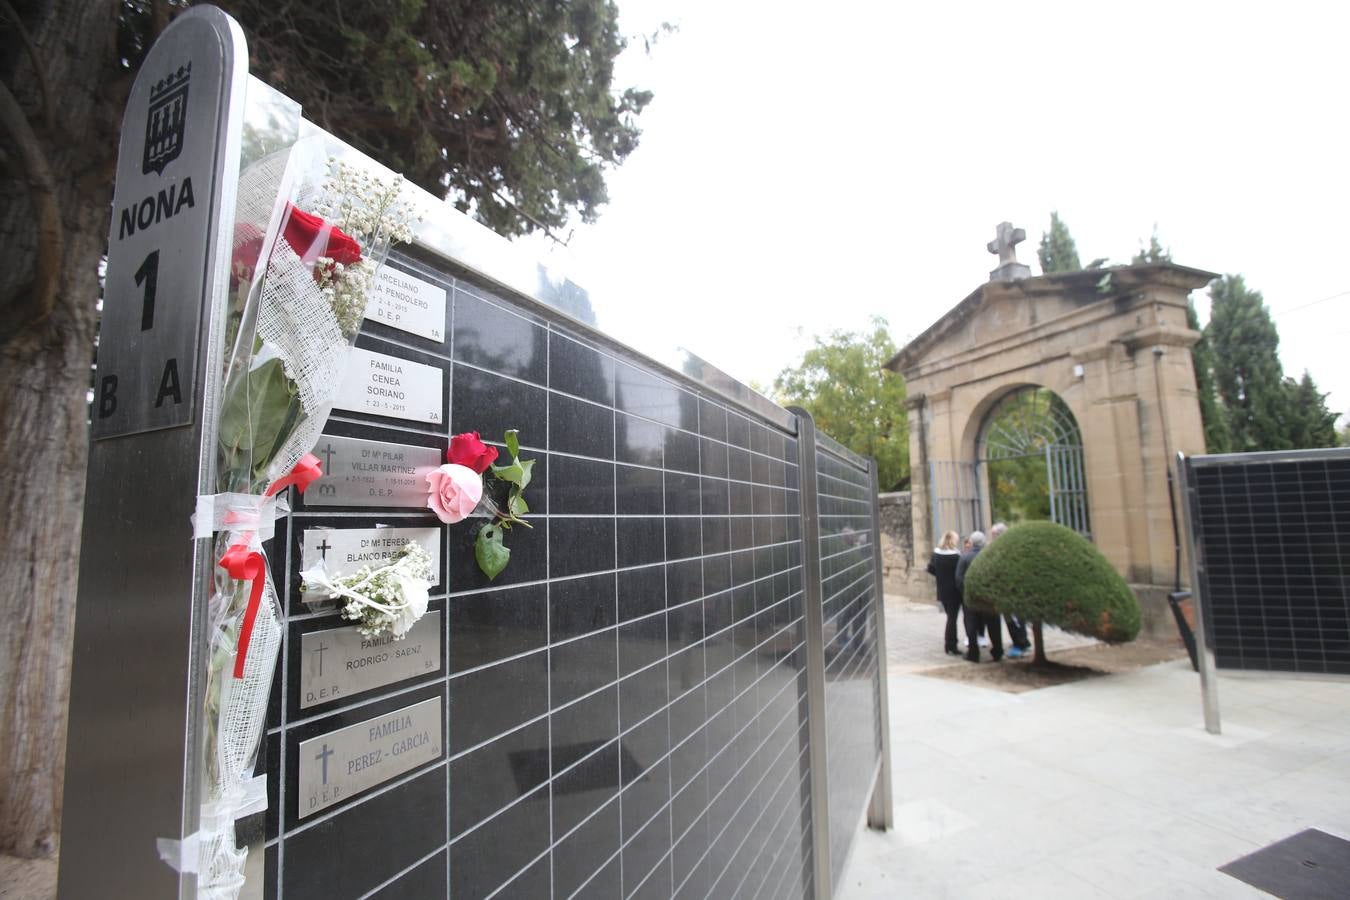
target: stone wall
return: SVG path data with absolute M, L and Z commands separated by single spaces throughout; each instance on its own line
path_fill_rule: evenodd
M 912 526 L 911 493 L 905 492 L 879 493 L 882 568 L 884 591 L 888 594 L 907 595 L 909 582 L 914 569 L 914 555 Z

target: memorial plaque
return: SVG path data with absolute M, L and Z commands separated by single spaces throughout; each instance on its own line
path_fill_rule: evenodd
M 355 625 L 304 633 L 301 639 L 300 687 L 300 708 L 304 709 L 354 695 L 400 681 L 438 671 L 440 667 L 442 635 L 441 612 L 430 611 L 410 629 L 403 639 L 395 640 L 390 634 L 374 638 L 364 637 Z
M 399 507 L 425 508 L 428 488 L 426 474 L 440 465 L 442 455 L 440 449 L 328 435 L 322 435 L 314 451 L 322 459 L 324 475 L 310 486 L 303 497 L 307 507 L 326 506 Z
M 439 342 L 444 342 L 447 304 L 447 291 L 442 287 L 387 265 L 380 268 L 370 292 L 367 318 L 413 334 Z
M 336 408 L 414 421 L 436 424 L 442 422 L 443 392 L 443 375 L 439 368 L 353 346 L 350 352 L 347 367 L 334 404 Z
M 223 212 L 227 229 L 233 217 L 233 184 L 222 207 L 223 179 L 234 180 L 238 174 L 228 173 L 222 153 L 233 80 L 244 77 L 222 45 L 228 27 L 198 16 L 176 31 L 173 40 L 159 43 L 145 61 L 128 99 L 122 126 L 110 230 L 92 417 L 93 438 L 99 439 L 188 424 L 193 422 L 202 313 L 218 274 L 207 265 Z
M 442 743 L 442 698 L 436 697 L 299 743 L 298 817 L 302 819 L 398 776 L 439 757 Z
M 430 555 L 433 572 L 439 572 L 441 559 L 441 529 L 433 527 L 386 527 L 362 529 L 327 528 L 307 528 L 303 534 L 301 571 L 314 567 L 322 560 L 326 565 L 329 573 L 333 577 L 351 575 L 364 565 L 375 567 L 384 565 L 411 540 L 420 544 Z M 438 576 L 432 583 L 440 582 Z

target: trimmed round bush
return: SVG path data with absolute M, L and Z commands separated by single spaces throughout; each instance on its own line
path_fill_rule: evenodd
M 1139 633 L 1141 617 L 1138 601 L 1130 587 L 1091 542 L 1065 526 L 1045 521 L 1017 524 L 986 546 L 969 567 L 964 580 L 965 600 L 977 609 L 1014 615 L 1025 621 L 1039 621 L 1111 643 L 1131 642 Z

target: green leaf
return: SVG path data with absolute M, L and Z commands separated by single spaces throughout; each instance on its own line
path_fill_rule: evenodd
M 475 545 L 475 558 L 480 568 L 491 581 L 505 568 L 509 561 L 511 551 L 504 545 L 502 529 L 494 525 L 486 525 L 479 531 Z
M 508 506 L 512 515 L 519 517 L 524 516 L 529 510 L 528 505 L 521 494 L 513 492 L 509 499 Z
M 521 485 L 521 479 L 525 478 L 525 473 L 521 464 L 517 461 L 507 466 L 499 466 L 494 464 L 490 466 L 491 471 L 494 477 L 506 482 L 517 485 Z
M 523 490 L 530 482 L 534 460 L 521 461 L 517 459 L 511 465 L 505 466 L 491 465 L 492 475 L 501 480 L 516 485 L 518 489 Z
M 508 450 L 513 458 L 518 458 L 519 454 L 519 442 L 517 429 L 510 429 L 505 432 L 505 442 Z
M 281 360 L 273 357 L 233 382 L 227 391 L 221 414 L 219 438 L 222 445 L 250 452 L 255 458 L 255 464 L 272 451 L 292 414 L 292 403 L 295 397 L 295 385 L 286 377 Z

